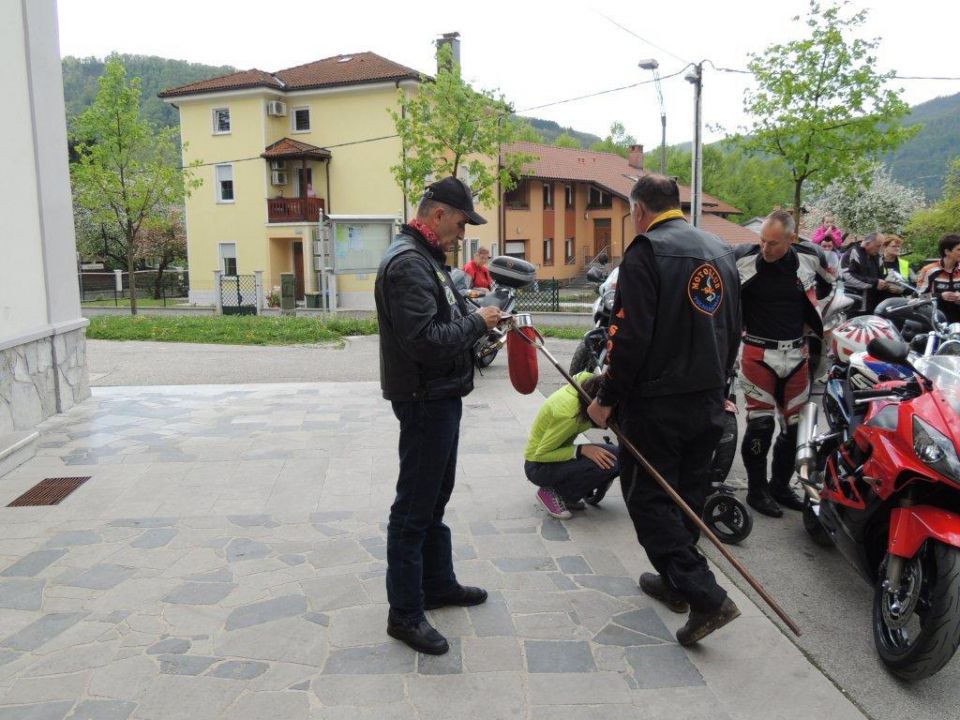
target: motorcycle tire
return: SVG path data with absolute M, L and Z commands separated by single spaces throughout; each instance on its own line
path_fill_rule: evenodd
M 596 367 L 596 357 L 586 342 L 582 340 L 576 349 L 570 363 L 569 372 L 572 376 L 584 371 L 593 371 Z
M 726 412 L 723 423 L 723 433 L 712 458 L 711 467 L 711 482 L 716 483 L 721 483 L 725 481 L 730 471 L 737 453 L 738 430 L 737 415 L 733 412 Z
M 753 524 L 752 516 L 744 504 L 734 496 L 724 493 L 717 493 L 708 498 L 704 505 L 702 519 L 709 529 L 725 544 L 738 544 L 749 536 L 752 530 Z
M 882 662 L 893 674 L 905 680 L 916 681 L 933 675 L 949 662 L 960 644 L 960 549 L 931 540 L 920 550 L 919 560 L 922 576 L 919 584 L 917 601 L 911 612 L 919 621 L 919 629 L 911 639 L 901 628 L 891 627 L 884 616 L 885 604 L 889 602 L 889 594 L 883 589 L 886 561 L 882 565 L 875 588 L 873 610 L 873 627 L 875 644 Z M 908 577 L 909 561 L 903 576 Z M 922 614 L 916 611 L 922 607 Z
M 804 507 L 802 513 L 802 520 L 804 528 L 815 544 L 822 547 L 828 548 L 834 546 L 834 542 L 826 530 L 820 522 L 818 517 L 813 508 L 813 504 L 809 498 L 804 496 Z

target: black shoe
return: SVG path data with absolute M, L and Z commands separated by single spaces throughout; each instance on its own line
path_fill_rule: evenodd
M 797 495 L 789 485 L 777 486 L 771 485 L 770 496 L 782 507 L 796 511 L 802 511 L 804 508 L 804 502 L 802 498 Z
M 706 612 L 692 611 L 685 625 L 677 631 L 676 636 L 680 645 L 687 646 L 694 644 L 708 635 L 740 616 L 741 612 L 734 602 L 727 596 L 720 607 L 714 611 Z
M 436 655 L 445 654 L 449 649 L 448 641 L 424 618 L 417 621 L 399 621 L 388 617 L 387 634 L 392 637 L 403 642 L 416 651 L 427 654 Z
M 689 605 L 682 595 L 668 585 L 659 574 L 653 573 L 643 573 L 639 579 L 639 585 L 642 591 L 649 596 L 654 598 L 665 604 L 672 611 L 678 613 L 686 613 L 689 609 Z
M 597 506 L 603 499 L 612 485 L 614 480 L 610 480 L 596 489 L 585 499 L 587 503 L 593 506 Z
M 481 588 L 458 585 L 455 588 L 441 596 L 429 598 L 425 598 L 424 609 L 429 610 L 437 609 L 446 606 L 474 606 L 484 603 L 487 599 L 488 595 L 486 591 Z
M 782 517 L 783 513 L 775 500 L 767 493 L 752 495 L 748 491 L 747 498 L 747 504 L 761 514 L 771 517 L 777 518 Z

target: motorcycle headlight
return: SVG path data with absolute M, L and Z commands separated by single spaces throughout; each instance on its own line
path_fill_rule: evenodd
M 956 482 L 960 484 L 960 459 L 953 444 L 950 439 L 927 423 L 914 416 L 913 421 L 913 427 L 914 449 L 919 458 L 926 464 Z
M 602 301 L 603 307 L 607 312 L 612 311 L 615 296 L 615 292 L 607 292 L 604 296 Z

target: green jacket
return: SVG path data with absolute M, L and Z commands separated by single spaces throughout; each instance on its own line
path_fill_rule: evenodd
M 576 457 L 575 439 L 581 433 L 594 426 L 589 420 L 584 421 L 579 417 L 580 405 L 577 392 L 571 385 L 565 385 L 550 396 L 541 408 L 534 422 L 525 451 L 525 459 L 532 462 L 547 463 L 569 461 Z M 593 374 L 586 371 L 578 374 L 574 379 L 580 384 Z

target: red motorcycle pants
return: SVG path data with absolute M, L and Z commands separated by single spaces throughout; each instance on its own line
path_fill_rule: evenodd
M 800 409 L 809 400 L 810 388 L 807 347 L 805 343 L 798 347 L 790 347 L 783 349 L 771 349 L 752 344 L 744 343 L 742 351 L 740 385 L 745 397 L 748 421 L 765 417 L 783 416 L 784 426 L 798 423 Z

